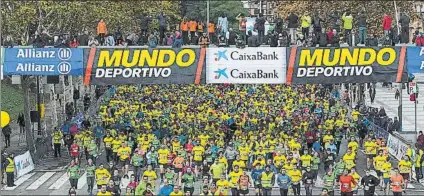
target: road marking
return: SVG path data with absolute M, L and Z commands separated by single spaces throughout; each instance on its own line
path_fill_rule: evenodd
M 79 178 L 77 186 L 78 190 L 80 190 L 84 187 L 87 182 L 87 173 L 85 173 Z
M 29 173 L 22 176 L 16 180 L 14 184 L 17 186 L 11 187 L 4 186 L 2 189 L 3 190 L 15 190 L 19 185 L 23 184 L 23 183 L 34 175 L 35 175 L 35 172 L 31 173 Z
M 28 190 L 35 190 L 37 189 L 51 177 L 57 172 L 47 172 L 45 173 L 39 178 L 29 186 L 25 189 Z
M 55 183 L 51 185 L 48 189 L 51 190 L 56 190 L 58 189 L 66 183 L 69 179 L 68 174 L 66 172 L 58 179 L 57 179 Z

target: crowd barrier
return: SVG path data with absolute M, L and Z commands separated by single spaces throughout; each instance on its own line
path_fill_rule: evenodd
M 352 83 L 387 82 L 407 82 L 407 73 L 424 73 L 423 57 L 424 51 L 423 47 L 407 46 L 395 46 L 393 47 L 344 47 L 334 48 L 330 47 L 318 48 L 288 47 L 248 47 L 243 49 L 231 47 L 205 48 L 189 47 L 177 48 L 115 47 L 83 48 L 5 48 L 2 57 L 4 75 L 83 75 L 85 85 L 154 84 L 196 84 L 219 83 L 254 84 L 303 84 L 312 83 L 319 84 Z
M 369 127 L 368 127 L 370 131 L 373 131 L 377 138 L 383 138 L 387 143 L 388 150 L 390 155 L 395 158 L 399 161 L 406 155 L 407 155 L 408 146 L 408 142 L 404 139 L 398 135 L 392 134 L 391 134 L 386 130 L 377 125 L 372 122 L 371 122 Z M 412 170 L 412 178 L 416 180 L 416 173 L 414 167 Z M 414 162 L 414 160 L 411 161 Z
M 15 171 L 15 173 L 17 177 L 18 178 L 34 170 L 35 168 L 35 166 L 30 153 L 29 151 L 25 152 L 25 153 L 14 157 Z

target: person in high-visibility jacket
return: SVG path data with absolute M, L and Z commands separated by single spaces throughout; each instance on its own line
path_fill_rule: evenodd
M 61 158 L 61 152 L 60 147 L 61 149 L 61 144 L 63 136 L 62 132 L 57 127 L 56 126 L 55 131 L 52 135 L 53 142 L 54 148 L 54 157 L 57 157 L 59 155 Z
M 262 189 L 262 195 L 267 196 L 271 196 L 272 190 L 275 180 L 275 176 L 273 172 L 271 172 L 270 167 L 268 164 L 265 168 L 265 172 L 262 173 L 259 179 Z
M 13 158 L 13 154 L 10 154 L 6 161 L 5 165 L 6 167 L 5 171 L 7 176 L 7 186 L 10 187 L 17 186 L 14 183 L 14 176 L 15 166 Z
M 423 154 L 424 154 L 423 150 L 419 149 L 417 149 L 415 155 L 416 153 L 415 160 L 415 169 L 417 181 L 421 180 L 422 178 L 423 180 L 422 171 L 422 164 Z
M 103 164 L 101 163 L 97 169 L 95 171 L 95 177 L 98 188 L 99 189 L 103 188 L 102 187 L 102 185 L 104 185 L 106 186 L 109 181 L 109 180 L 111 177 L 111 175 L 107 169 L 105 169 Z

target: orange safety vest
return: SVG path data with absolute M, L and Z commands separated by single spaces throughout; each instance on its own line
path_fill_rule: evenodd
M 215 24 L 211 23 L 209 23 L 208 26 L 208 32 L 210 33 L 214 33 L 215 31 Z
M 195 21 L 190 21 L 189 24 L 189 28 L 191 32 L 195 32 L 197 27 L 197 22 Z
M 186 22 L 182 21 L 180 25 L 180 30 L 183 31 L 188 31 L 188 22 Z

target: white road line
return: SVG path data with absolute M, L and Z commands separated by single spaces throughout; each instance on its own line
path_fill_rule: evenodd
M 51 190 L 55 190 L 60 189 L 60 187 L 64 185 L 69 179 L 69 178 L 66 172 L 58 179 L 57 179 L 55 183 L 51 185 L 48 189 Z
M 45 173 L 39 178 L 29 186 L 25 189 L 28 190 L 35 190 L 37 189 L 51 177 L 57 172 L 47 172 Z
M 82 189 L 85 185 L 87 182 L 87 173 L 85 173 L 79 178 L 77 186 L 78 190 Z
M 14 184 L 17 186 L 11 187 L 4 186 L 2 189 L 3 190 L 15 190 L 19 185 L 23 184 L 23 183 L 34 175 L 35 175 L 35 172 L 31 173 L 29 173 L 22 176 L 16 180 Z

